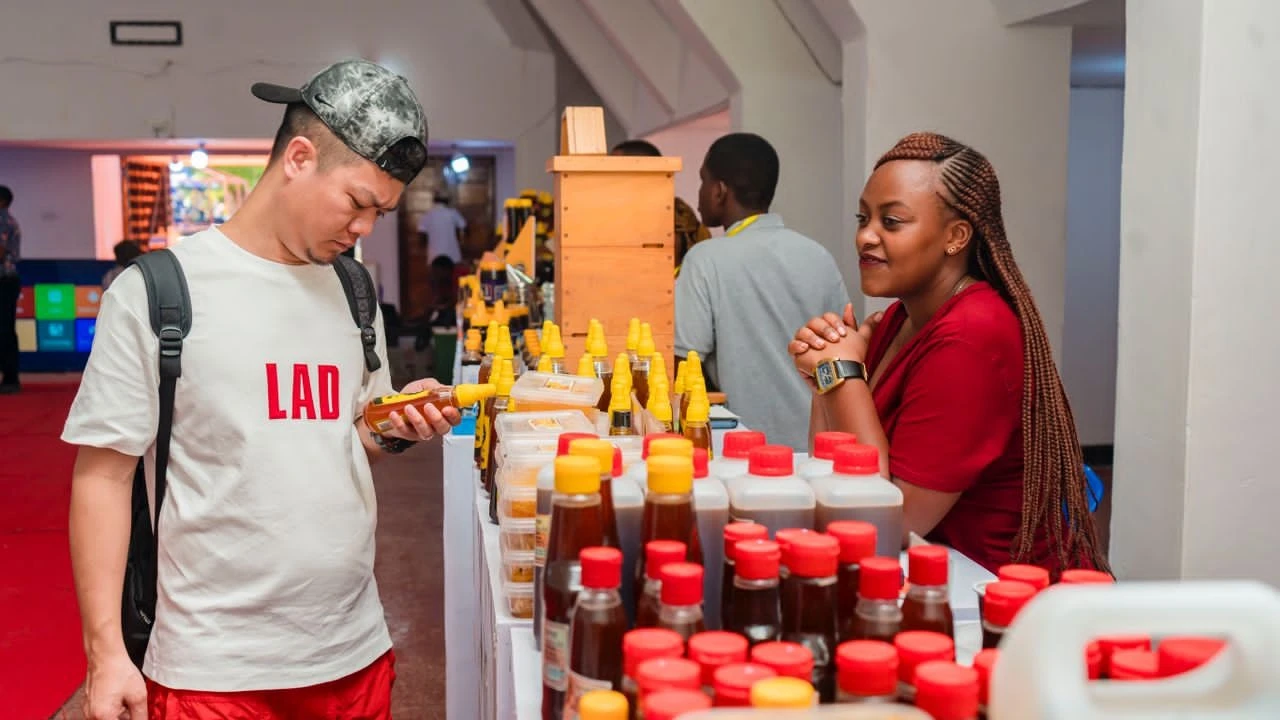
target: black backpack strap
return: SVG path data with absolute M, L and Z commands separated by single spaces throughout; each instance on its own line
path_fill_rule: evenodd
M 365 267 L 353 258 L 340 254 L 333 264 L 345 292 L 353 319 L 360 330 L 366 368 L 371 374 L 382 366 L 376 351 L 376 332 L 374 328 L 378 306 L 372 279 Z
M 151 327 L 159 341 L 159 421 L 156 440 L 155 489 L 156 502 L 153 512 L 158 538 L 158 520 L 166 489 L 166 481 L 175 399 L 176 381 L 181 375 L 181 356 L 183 340 L 189 332 L 192 324 L 191 302 L 185 277 L 180 264 L 171 251 L 165 249 L 144 254 L 134 261 L 143 274 L 149 301 Z

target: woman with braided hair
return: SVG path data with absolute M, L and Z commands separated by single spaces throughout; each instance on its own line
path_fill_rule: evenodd
M 881 450 L 881 471 L 903 490 L 906 529 L 953 547 L 991 570 L 1010 561 L 1036 563 L 1055 571 L 1078 566 L 1107 567 L 1088 508 L 1082 458 L 1071 413 L 1038 310 L 1015 260 L 1004 228 L 999 183 L 991 163 L 976 150 L 936 133 L 915 133 L 902 139 L 878 161 L 859 201 L 857 244 L 862 290 L 868 296 L 898 298 L 888 310 L 856 323 L 851 306 L 810 320 L 789 346 L 797 368 L 815 390 L 811 428 L 848 431 Z

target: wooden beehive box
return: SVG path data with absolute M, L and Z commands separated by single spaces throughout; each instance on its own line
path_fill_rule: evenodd
M 665 356 L 669 374 L 673 375 L 674 307 L 674 175 L 683 167 L 680 157 L 616 157 L 607 155 L 601 108 L 567 108 L 562 123 L 561 154 L 551 158 L 547 169 L 554 174 L 556 247 L 555 312 L 571 368 L 583 352 L 590 318 L 596 318 L 604 325 L 611 358 L 624 351 L 629 319 L 635 317 L 651 324 L 657 350 Z

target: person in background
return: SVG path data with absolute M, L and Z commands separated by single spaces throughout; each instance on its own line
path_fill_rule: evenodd
M 116 265 L 106 272 L 101 282 L 103 293 L 107 290 L 115 279 L 138 257 L 142 255 L 142 251 L 138 243 L 126 239 L 117 243 L 113 248 Z
M 158 418 L 158 342 L 152 331 L 144 277 L 138 268 L 126 269 L 103 296 L 93 348 L 63 433 L 63 440 L 79 447 L 71 488 L 70 547 L 87 657 L 86 714 L 92 720 L 213 718 L 390 717 L 390 694 L 395 675 L 392 644 L 374 575 L 377 503 L 369 465 L 383 456 L 445 433 L 461 420 L 455 409 L 413 408 L 392 416 L 393 429 L 379 436 L 369 432 L 360 414 L 370 401 L 393 391 L 380 311 L 374 325 L 379 368 L 371 372 L 334 261 L 398 204 L 404 189 L 427 163 L 426 122 L 407 81 L 375 63 L 354 59 L 330 65 L 300 88 L 258 83 L 251 90 L 259 99 L 286 105 L 264 175 L 235 215 L 171 249 L 186 276 L 195 321 L 183 344 L 165 497 L 158 521 L 158 601 L 142 673 L 126 653 L 121 630 L 121 588 L 129 538 L 132 481 L 138 458 L 153 452 Z M 439 386 L 429 377 L 408 383 L 401 392 L 413 393 Z
M 9 187 L 0 185 L 0 394 L 14 394 L 20 391 L 19 370 L 19 349 L 16 328 L 17 303 L 21 292 L 21 282 L 17 267 L 21 257 L 21 231 L 17 221 L 9 211 L 14 198 L 13 192 Z
M 445 256 L 455 264 L 462 263 L 461 243 L 467 224 L 465 219 L 451 204 L 449 196 L 442 192 L 435 192 L 433 206 L 420 217 L 418 224 L 419 237 L 427 248 L 427 261 L 430 266 L 437 257 Z
M 674 200 L 675 273 L 678 275 L 684 258 L 690 248 L 696 244 L 711 237 L 709 229 L 702 224 L 694 210 L 681 198 L 677 196 Z M 619 143 L 609 153 L 615 156 L 641 156 L 660 157 L 662 152 L 653 144 L 640 138 Z
M 933 132 L 908 135 L 879 160 L 859 199 L 857 244 L 863 294 L 898 299 L 890 308 L 857 324 L 851 306 L 813 318 L 797 331 L 789 347 L 800 374 L 814 384 L 812 430 L 843 430 L 880 449 L 882 472 L 903 490 L 906 531 L 952 547 L 992 571 L 1009 562 L 1039 563 L 1052 571 L 1077 566 L 1107 567 L 1088 505 L 1083 465 L 1075 425 L 1037 307 L 1014 258 L 1002 218 L 1000 187 L 993 167 L 979 151 Z
M 704 359 L 704 369 L 709 382 L 727 394 L 727 405 L 747 427 L 765 432 L 771 443 L 806 449 L 810 393 L 794 369 L 786 347 L 796 327 L 824 308 L 842 305 L 849 297 L 832 255 L 817 242 L 786 227 L 778 214 L 769 212 L 779 177 L 780 163 L 774 148 L 757 134 L 737 133 L 724 136 L 712 143 L 700 168 L 699 212 L 706 226 L 727 228 L 725 235 L 702 241 L 689 250 L 675 285 L 675 354 L 681 358 L 696 350 Z

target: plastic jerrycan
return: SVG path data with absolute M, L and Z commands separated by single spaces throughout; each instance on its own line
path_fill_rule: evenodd
M 1224 719 L 1280 718 L 1280 593 L 1258 581 L 1188 581 L 1184 582 L 1124 582 L 1113 585 L 1055 585 L 1042 592 L 1025 607 L 1004 636 L 990 686 L 988 717 L 992 720 L 1020 720 L 1098 718 L 1125 720 L 1168 718 Z M 1082 664 L 1088 642 L 1098 636 L 1136 633 L 1156 636 L 1203 635 L 1223 637 L 1228 644 L 1210 663 L 1183 675 L 1146 682 L 1088 682 Z

